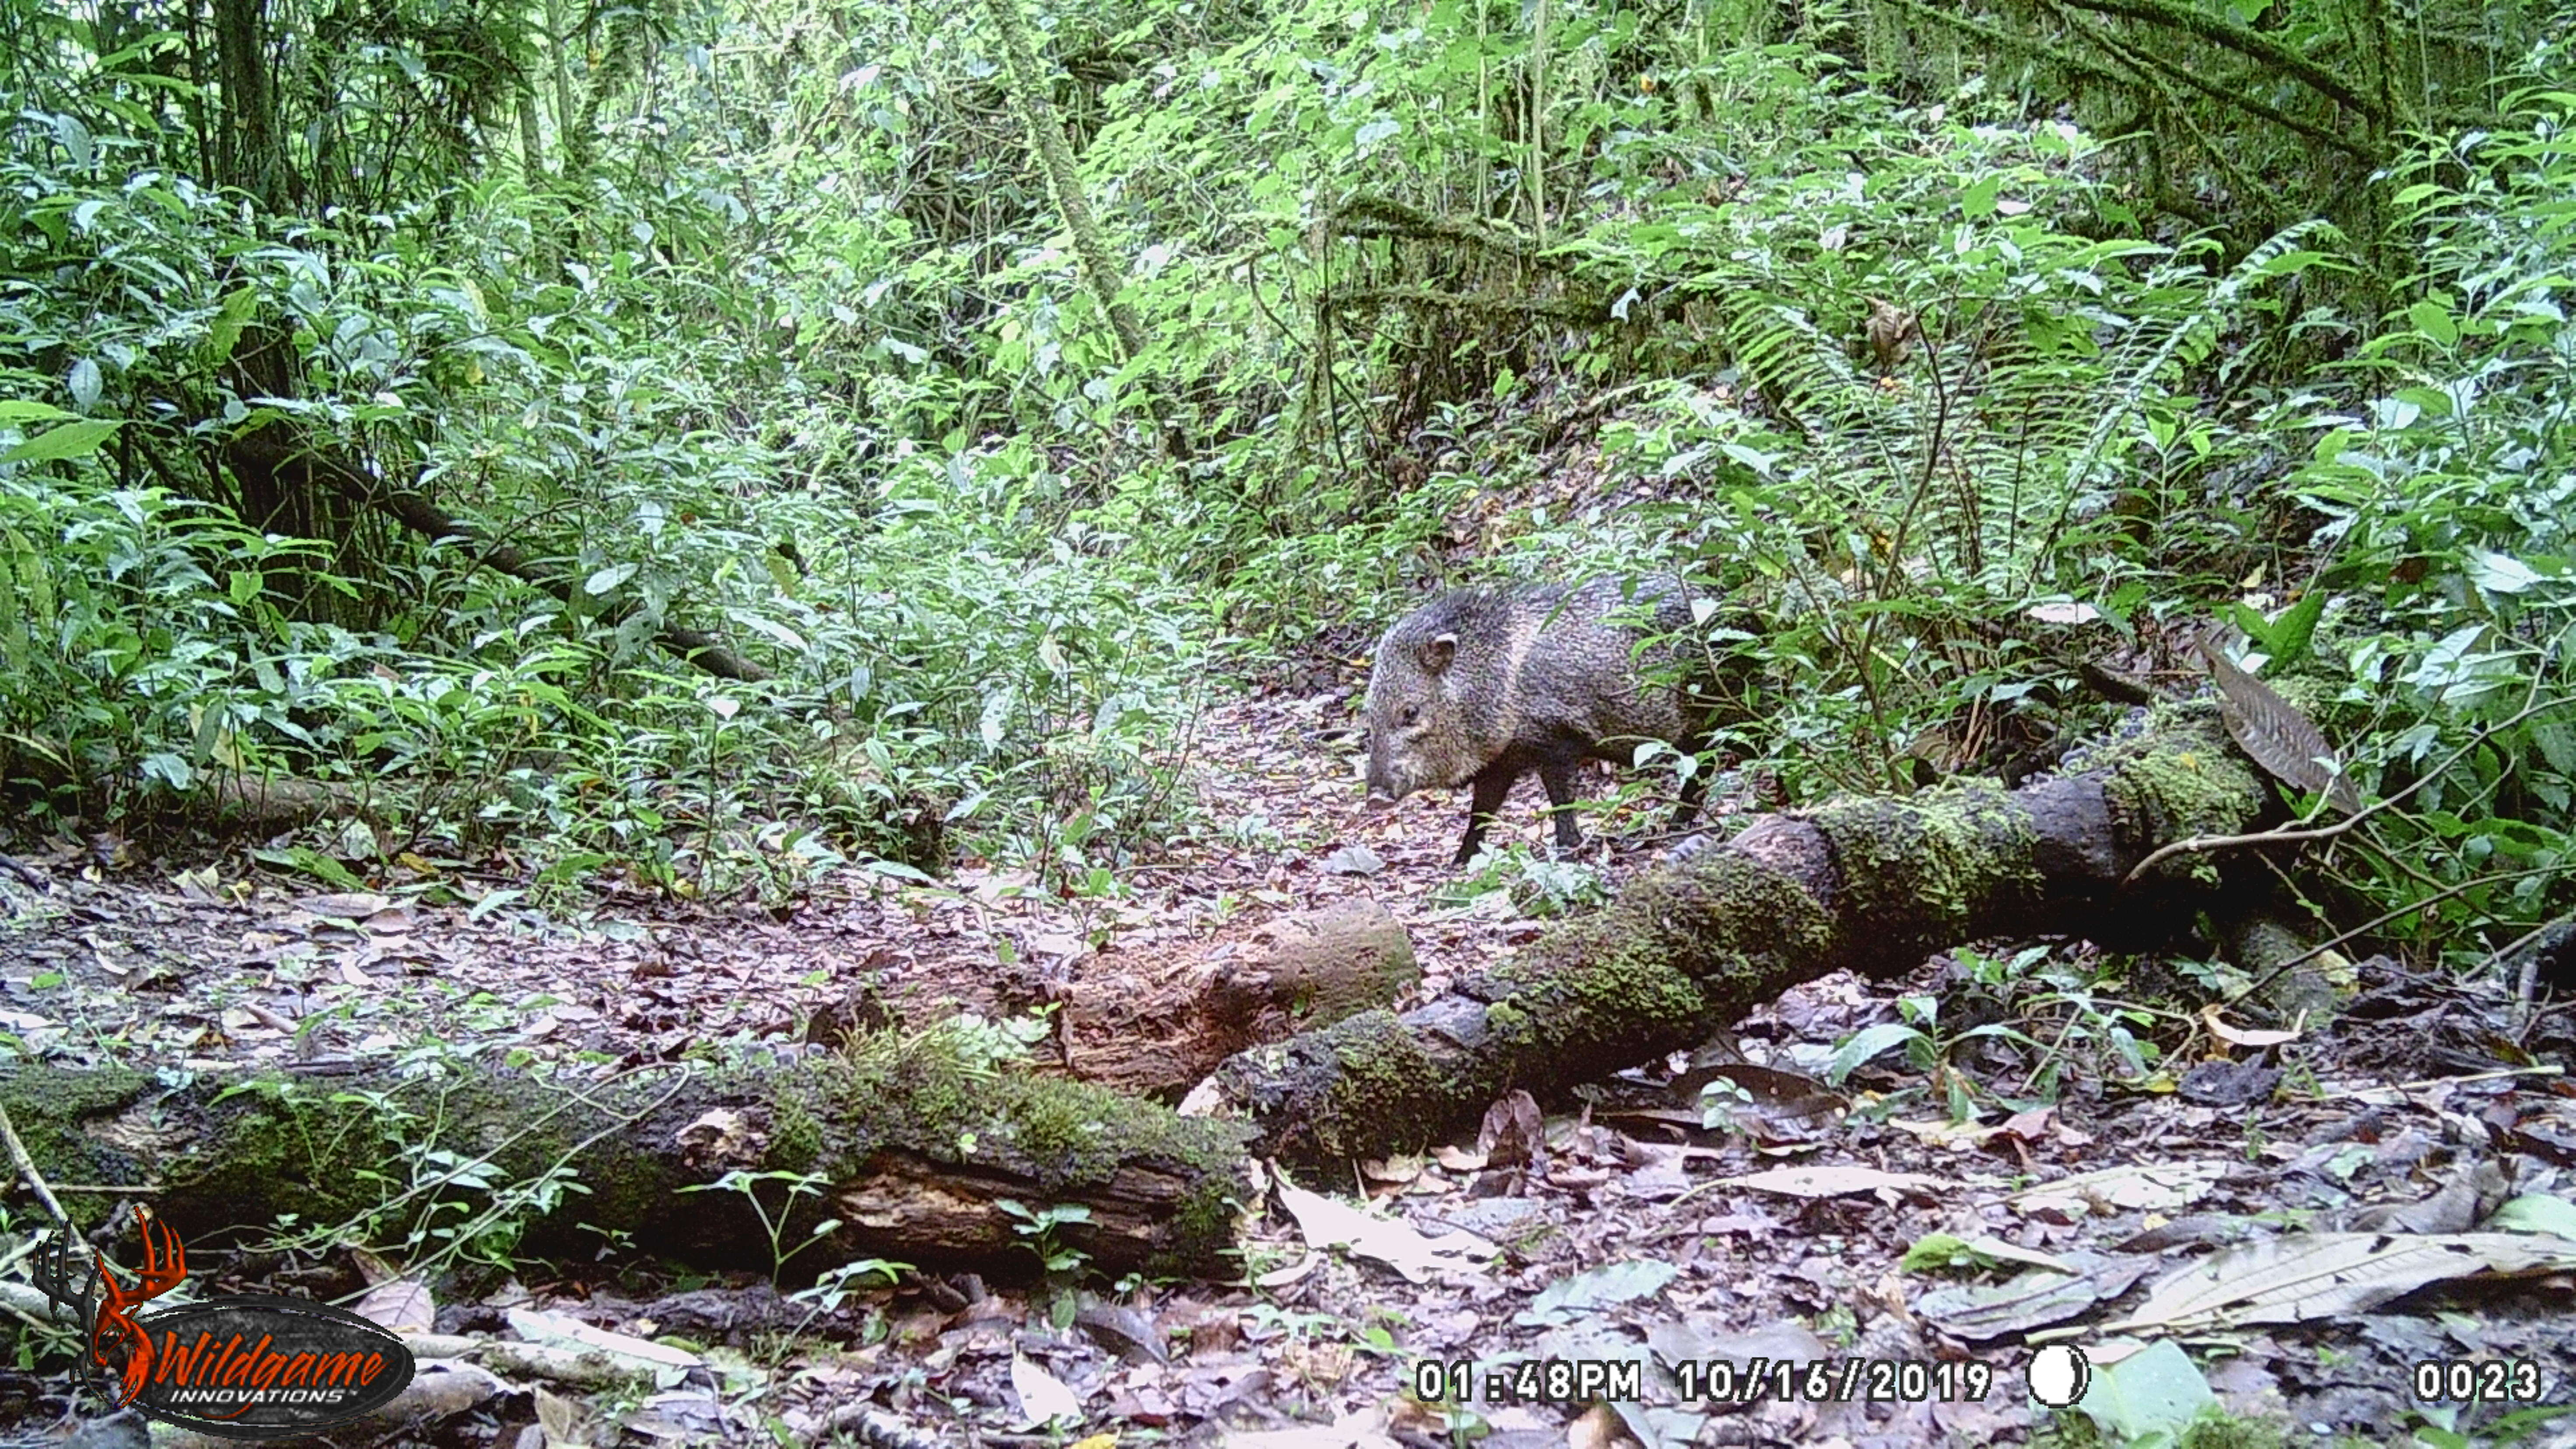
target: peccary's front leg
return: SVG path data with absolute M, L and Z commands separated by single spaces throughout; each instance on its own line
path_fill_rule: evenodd
M 1452 864 L 1465 864 L 1474 857 L 1487 829 L 1506 800 L 1519 771 L 1496 764 L 1471 779 L 1472 788 L 1469 823 Z
M 1541 765 L 1540 774 L 1551 808 L 1557 842 L 1560 848 L 1568 850 L 1581 846 L 1582 838 L 1573 813 L 1575 766 L 1570 762 Z

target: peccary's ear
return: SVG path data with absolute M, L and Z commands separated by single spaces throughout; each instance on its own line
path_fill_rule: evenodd
M 1459 641 L 1454 633 L 1442 633 L 1420 646 L 1418 657 L 1422 668 L 1427 673 L 1436 675 L 1445 672 L 1454 659 Z

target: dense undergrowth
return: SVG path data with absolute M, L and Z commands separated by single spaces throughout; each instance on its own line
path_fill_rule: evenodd
M 2565 710 L 2569 516 L 2576 514 L 2568 94 L 2499 76 L 2489 125 L 2422 138 L 2380 188 L 2382 236 L 2308 219 L 2258 236 L 2183 227 L 2141 202 L 2143 178 L 2050 98 L 1977 73 L 1937 94 L 1869 72 L 1833 24 L 1767 43 L 1570 3 L 1537 29 L 1447 1 L 1422 8 L 1124 6 L 1051 21 L 1052 86 L 1145 341 L 1123 356 L 1022 147 L 995 43 L 948 11 L 743 7 L 666 20 L 588 59 L 596 136 L 532 132 L 326 208 L 252 203 L 195 175 L 167 31 L 102 48 L 95 33 L 26 11 L 0 168 L 0 430 L 0 760 L 31 829 L 153 821 L 228 773 L 285 773 L 351 785 L 376 827 L 273 857 L 354 877 L 510 847 L 554 891 L 617 874 L 678 893 L 788 897 L 840 862 L 933 875 L 970 856 L 1115 891 L 1123 868 L 1196 831 L 1193 723 L 1213 694 L 1325 639 L 1361 639 L 1432 581 L 1678 566 L 1781 605 L 1758 654 L 1780 705 L 1729 746 L 1790 794 L 1910 788 L 2104 723 L 2075 661 L 2174 643 L 2211 616 L 2242 630 L 2269 675 L 2302 674 L 2366 795 L 2434 778 L 2324 862 L 2331 918 L 2474 957 L 2560 909 L 2576 725 Z M 558 597 L 333 498 L 279 503 L 217 465 L 226 441 L 283 431 L 426 494 L 567 582 Z M 710 630 L 774 677 L 712 679 L 655 643 L 670 624 Z M 388 115 L 464 82 L 391 64 L 369 83 Z M 458 133 L 507 137 L 496 111 Z

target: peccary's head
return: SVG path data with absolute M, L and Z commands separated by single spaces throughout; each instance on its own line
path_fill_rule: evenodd
M 1481 727 L 1496 701 L 1471 697 L 1480 689 L 1491 695 L 1495 682 L 1459 665 L 1462 647 L 1471 658 L 1492 656 L 1495 641 L 1478 636 L 1477 595 L 1453 594 L 1420 608 L 1393 627 L 1379 644 L 1363 707 L 1369 747 L 1366 782 L 1370 804 L 1383 807 L 1417 790 L 1453 788 L 1468 781 L 1490 763 L 1492 754 Z

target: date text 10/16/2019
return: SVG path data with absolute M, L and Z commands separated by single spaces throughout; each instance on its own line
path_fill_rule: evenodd
M 1985 1363 L 1855 1357 L 1811 1360 L 1685 1361 L 1670 1367 L 1680 1401 L 1754 1402 L 1761 1399 L 1822 1401 L 1982 1401 L 1994 1387 L 1994 1369 Z M 1640 1359 L 1535 1359 L 1481 1366 L 1470 1360 L 1441 1361 L 1425 1359 L 1413 1366 L 1413 1395 L 1426 1403 L 1512 1403 L 1643 1402 L 1643 1365 Z

